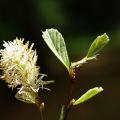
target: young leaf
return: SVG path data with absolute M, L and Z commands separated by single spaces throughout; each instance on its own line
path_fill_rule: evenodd
M 87 58 L 89 58 L 96 57 L 96 56 L 101 49 L 109 42 L 109 38 L 105 32 L 103 35 L 97 37 L 90 47 L 87 54 Z
M 77 105 L 82 103 L 88 100 L 99 93 L 103 91 L 103 88 L 101 87 L 96 87 L 94 88 L 89 90 L 78 99 L 73 103 L 73 105 Z
M 76 62 L 72 62 L 71 65 L 70 69 L 71 68 L 73 69 L 81 67 L 82 65 L 93 59 L 95 59 L 98 54 L 98 53 L 109 41 L 109 39 L 106 33 L 105 33 L 102 35 L 97 37 L 93 43 L 91 45 L 86 56 L 82 59 Z M 74 74 L 74 71 L 73 72 Z
M 57 31 L 59 30 L 54 29 L 45 29 L 47 30 L 43 32 L 42 36 L 44 40 L 48 46 L 57 57 L 65 66 L 69 71 L 69 68 L 70 64 L 67 52 L 66 47 L 64 40 L 64 39 L 61 34 L 61 33 Z

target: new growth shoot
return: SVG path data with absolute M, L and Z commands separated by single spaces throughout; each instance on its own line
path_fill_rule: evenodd
M 12 88 L 13 89 L 17 87 L 18 91 L 15 96 L 16 98 L 17 99 L 23 102 L 28 103 L 36 104 L 39 108 L 41 111 L 41 119 L 43 120 L 44 118 L 42 115 L 43 109 L 44 111 L 44 106 L 45 104 L 40 95 L 38 95 L 39 89 L 47 90 L 51 90 L 50 89 L 45 87 L 46 85 L 55 82 L 53 81 L 44 81 L 43 78 L 47 75 L 40 73 L 40 67 L 36 65 L 37 59 L 38 58 L 36 50 L 33 50 L 34 42 L 30 45 L 29 41 L 25 42 L 24 43 L 24 39 L 20 39 L 16 38 L 16 39 L 12 41 L 4 42 L 3 47 L 4 45 L 4 49 L 1 49 L 0 52 L 1 59 L 0 60 L 0 68 L 2 71 L 1 79 L 5 81 L 8 85 L 8 87 Z M 109 39 L 106 33 L 97 37 L 93 42 L 88 50 L 88 51 L 85 56 L 85 57 L 75 62 L 70 60 L 68 54 L 65 42 L 63 37 L 61 33 L 57 30 L 52 28 L 53 29 L 46 29 L 42 34 L 42 36 L 47 45 L 50 49 L 61 62 L 64 65 L 68 72 L 70 77 L 70 87 L 69 92 L 71 93 L 67 96 L 69 100 L 66 100 L 66 104 L 63 105 L 61 111 L 60 115 L 59 120 L 67 120 L 69 111 L 71 108 L 84 102 L 88 100 L 99 93 L 103 91 L 103 87 L 95 87 L 91 89 L 90 89 L 80 97 L 77 99 L 74 98 L 74 85 L 76 82 L 76 78 L 77 72 L 75 71 L 79 71 L 79 68 L 84 66 L 83 65 L 91 60 L 96 59 L 100 51 L 106 46 L 109 41 Z

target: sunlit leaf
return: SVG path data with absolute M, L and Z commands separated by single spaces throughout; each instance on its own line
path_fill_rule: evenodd
M 66 47 L 64 40 L 64 39 L 61 34 L 61 33 L 57 31 L 59 30 L 54 29 L 45 29 L 47 30 L 43 32 L 42 36 L 44 40 L 48 46 L 57 57 L 65 66 L 69 71 L 69 68 L 70 64 L 67 52 Z
M 101 49 L 109 42 L 109 38 L 105 32 L 103 35 L 97 37 L 95 40 L 91 45 L 89 49 L 87 54 L 87 58 L 93 57 L 97 57 L 96 56 Z
M 89 90 L 78 99 L 73 103 L 73 105 L 77 105 L 82 103 L 88 100 L 99 93 L 103 91 L 103 88 L 101 87 L 96 87 L 94 88 Z

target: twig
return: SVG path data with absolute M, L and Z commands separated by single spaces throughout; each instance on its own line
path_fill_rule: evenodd
M 67 103 L 65 107 L 64 114 L 64 119 L 62 120 L 67 120 L 70 109 L 71 111 L 72 105 L 72 104 L 74 100 L 73 97 L 74 99 L 74 94 L 76 82 L 77 81 L 76 78 L 77 74 L 79 70 L 79 68 L 75 68 L 74 71 L 74 76 L 70 76 L 70 83 L 69 90 Z
M 70 109 L 71 111 L 73 97 L 74 96 L 75 86 L 76 80 L 72 78 L 70 81 L 70 84 L 68 97 L 67 104 L 65 105 L 65 109 L 64 113 L 65 111 L 64 115 L 64 119 L 62 120 L 67 120 Z
M 41 120 L 47 120 L 46 117 L 45 112 L 45 108 L 44 110 L 45 106 L 43 101 L 40 100 L 42 99 L 38 98 L 40 97 L 36 98 L 36 104 L 40 112 Z

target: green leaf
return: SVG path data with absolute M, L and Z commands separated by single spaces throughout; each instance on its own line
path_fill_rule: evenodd
M 73 105 L 77 105 L 82 103 L 88 100 L 99 93 L 103 91 L 103 88 L 101 87 L 96 87 L 94 88 L 89 90 L 78 99 L 73 103 Z
M 61 34 L 61 33 L 57 31 L 59 30 L 53 29 L 45 29 L 47 30 L 43 32 L 42 36 L 44 40 L 48 46 L 57 57 L 65 66 L 68 70 L 69 71 L 70 64 L 67 52 L 66 47 L 64 40 L 64 39 Z
M 99 51 L 101 51 L 102 48 L 109 42 L 109 38 L 105 32 L 103 35 L 97 37 L 93 43 L 91 45 L 89 49 L 87 54 L 87 58 L 91 58 L 94 57 L 95 58 Z
M 91 60 L 96 59 L 96 57 L 100 51 L 109 41 L 109 39 L 106 33 L 102 35 L 97 37 L 93 43 L 91 45 L 86 56 L 82 59 L 78 61 L 74 62 L 71 63 L 71 68 L 70 66 L 71 69 L 70 74 L 73 74 L 74 77 L 75 70 L 79 68 L 84 64 Z

